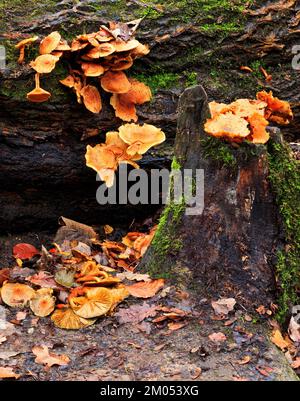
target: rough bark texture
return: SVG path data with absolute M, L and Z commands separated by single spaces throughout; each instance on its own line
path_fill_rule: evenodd
M 254 97 L 257 90 L 263 87 L 274 90 L 275 94 L 292 102 L 296 118 L 300 109 L 297 81 L 300 73 L 292 69 L 292 47 L 296 44 L 299 31 L 299 6 L 295 0 L 265 1 L 253 1 L 250 6 L 246 1 L 190 0 L 173 1 L 163 5 L 156 1 L 94 1 L 48 0 L 40 3 L 30 0 L 25 3 L 18 0 L 0 0 L 0 44 L 5 46 L 7 53 L 7 68 L 0 73 L 0 222 L 3 230 L 25 229 L 28 222 L 45 226 L 55 223 L 58 213 L 90 221 L 103 214 L 95 202 L 95 185 L 94 174 L 85 167 L 84 158 L 85 145 L 102 140 L 105 131 L 117 127 L 121 122 L 115 119 L 106 99 L 104 110 L 99 116 L 94 116 L 77 105 L 73 96 L 57 82 L 67 74 L 63 66 L 42 80 L 43 86 L 53 93 L 51 101 L 37 106 L 27 102 L 25 95 L 33 86 L 33 71 L 26 66 L 21 67 L 16 64 L 17 54 L 14 44 L 24 37 L 34 34 L 43 36 L 54 30 L 59 30 L 65 38 L 71 39 L 75 34 L 97 30 L 100 24 L 112 19 L 125 21 L 142 16 L 146 17 L 139 30 L 138 39 L 151 45 L 151 53 L 135 65 L 132 74 L 149 83 L 155 91 L 154 102 L 139 108 L 140 121 L 156 124 L 167 132 L 170 144 L 175 133 L 178 96 L 185 87 L 198 82 L 202 83 L 207 89 L 210 99 L 228 101 L 238 97 Z M 153 157 L 149 156 L 146 167 L 156 166 L 159 160 L 168 166 L 170 152 L 162 146 Z M 101 136 L 84 141 L 79 140 L 87 129 L 98 127 Z M 259 71 L 259 64 L 264 65 L 273 76 L 271 83 L 266 83 Z M 297 117 L 294 124 L 284 132 L 295 138 L 300 129 Z M 253 74 L 245 74 L 238 69 L 242 64 L 252 66 Z M 29 52 L 28 60 L 36 55 L 33 50 Z
M 268 167 L 266 150 L 264 146 L 243 145 L 236 149 L 232 147 L 231 154 L 236 161 L 229 166 L 224 165 L 224 161 L 213 160 L 216 149 L 207 150 L 208 143 L 212 140 L 203 131 L 203 124 L 207 117 L 208 109 L 206 95 L 201 85 L 186 89 L 180 98 L 178 111 L 179 115 L 175 149 L 176 164 L 183 169 L 204 169 L 205 185 L 204 209 L 202 215 L 186 215 L 184 206 L 179 206 L 171 203 L 163 213 L 157 234 L 150 249 L 141 264 L 154 274 L 167 276 L 189 288 L 197 287 L 197 293 L 205 296 L 228 295 L 237 297 L 244 305 L 252 306 L 273 301 L 275 282 L 272 269 L 272 257 L 276 248 L 279 232 L 279 227 L 277 211 L 268 180 Z

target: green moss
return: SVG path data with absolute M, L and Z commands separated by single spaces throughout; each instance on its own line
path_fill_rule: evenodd
M 186 72 L 184 73 L 185 81 L 185 86 L 188 87 L 196 85 L 198 82 L 198 76 L 197 72 Z
M 278 280 L 280 288 L 278 319 L 283 322 L 291 306 L 300 302 L 300 298 L 298 293 L 300 284 L 300 164 L 291 155 L 288 145 L 269 141 L 269 152 L 268 156 L 270 169 L 269 178 L 276 196 L 276 199 L 284 226 L 285 231 L 286 245 L 284 250 L 279 250 L 277 254 L 277 264 L 276 268 Z
M 172 171 L 173 170 L 180 170 L 181 168 L 181 166 L 179 162 L 174 155 L 171 166 Z
M 138 74 L 134 74 L 134 77 L 148 85 L 151 89 L 152 93 L 154 94 L 160 89 L 168 89 L 176 87 L 178 87 L 180 83 L 180 78 L 181 78 L 180 74 L 168 72 L 159 72 L 159 73 L 151 75 L 143 73 Z

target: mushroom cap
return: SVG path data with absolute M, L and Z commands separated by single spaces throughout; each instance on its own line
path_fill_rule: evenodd
M 70 304 L 72 308 L 77 315 L 86 319 L 93 318 L 101 316 L 105 314 L 109 311 L 111 307 L 113 302 L 113 298 L 109 289 L 101 287 L 96 287 L 94 288 L 89 288 L 86 290 L 85 297 L 75 297 L 70 299 Z
M 130 295 L 130 294 L 126 287 L 122 284 L 118 284 L 117 287 L 111 289 L 111 293 L 113 300 L 112 305 L 110 311 L 113 311 L 118 304 L 120 303 Z
M 104 74 L 105 70 L 103 66 L 99 64 L 86 62 L 81 63 L 81 67 L 84 72 L 85 76 L 93 77 L 97 77 L 103 74 Z
M 60 40 L 60 41 L 58 45 L 54 50 L 57 51 L 70 51 L 71 49 L 71 48 L 66 40 Z
M 128 51 L 132 50 L 136 48 L 140 45 L 140 42 L 138 40 L 134 39 L 132 39 L 126 42 L 118 38 L 117 40 L 111 42 L 111 44 L 113 44 L 116 52 L 121 52 Z
M 80 277 L 88 275 L 97 275 L 101 272 L 102 273 L 106 273 L 101 270 L 100 265 L 96 264 L 96 262 L 92 261 L 88 261 L 84 263 L 84 264 L 81 268 L 80 272 L 78 276 Z
M 124 121 L 128 122 L 132 121 L 136 122 L 138 119 L 136 112 L 135 104 L 133 103 L 122 103 L 120 100 L 120 95 L 115 93 L 111 96 L 110 103 L 112 107 L 113 107 L 115 111 L 115 115 Z
M 106 57 L 110 55 L 115 52 L 115 46 L 111 43 L 103 43 L 99 44 L 98 42 L 98 46 L 90 50 L 86 53 L 87 56 L 93 59 L 102 57 Z
M 65 79 L 61 80 L 60 81 L 61 84 L 70 88 L 73 88 L 75 84 L 75 80 L 74 76 L 70 75 L 68 75 Z
M 110 41 L 115 38 L 109 33 L 109 32 L 102 28 L 101 27 L 97 33 L 96 32 L 95 38 L 100 42 L 106 42 Z
M 120 71 L 107 71 L 101 79 L 101 85 L 104 90 L 111 93 L 126 93 L 130 90 L 131 86 L 131 85 L 127 77 L 124 72 Z
M 125 143 L 130 144 L 126 152 L 130 155 L 139 154 L 143 154 L 153 146 L 157 145 L 165 141 L 165 135 L 161 129 L 149 124 L 144 124 L 141 126 L 137 124 L 124 124 L 119 129 L 119 133 L 120 137 Z
M 252 142 L 254 143 L 261 144 L 265 144 L 269 139 L 269 134 L 266 130 L 266 126 L 268 125 L 268 121 L 259 113 L 255 113 L 248 117 L 249 125 L 250 123 Z
M 125 104 L 132 103 L 140 105 L 148 101 L 150 101 L 152 96 L 151 91 L 149 87 L 143 83 L 135 79 L 129 79 L 131 86 L 130 90 L 126 93 L 122 94 L 119 95 L 120 103 Z
M 89 275 L 91 276 L 86 276 L 78 278 L 77 282 L 85 286 L 102 286 L 107 287 L 120 283 L 120 279 L 119 278 L 110 276 L 106 277 L 99 277 L 99 275 L 94 275 L 96 276 Z
M 105 182 L 107 187 L 109 188 L 113 186 L 115 177 L 115 170 L 117 169 L 113 169 L 103 168 L 98 171 L 99 176 L 101 180 Z
M 248 123 L 245 119 L 235 115 L 229 112 L 225 114 L 218 114 L 215 118 L 207 120 L 204 126 L 205 131 L 209 134 L 216 137 L 225 137 L 230 139 L 237 138 L 242 138 L 246 137 L 250 134 L 250 130 L 248 128 Z
M 54 50 L 56 49 L 59 44 L 61 40 L 61 35 L 56 31 L 53 32 L 47 36 L 41 41 L 39 51 L 41 55 L 49 54 Z
M 71 44 L 71 51 L 73 52 L 81 50 L 88 46 L 89 43 L 87 42 L 81 42 L 81 41 L 77 39 L 73 39 L 72 43 Z
M 233 112 L 236 115 L 240 117 L 246 117 L 250 116 L 255 113 L 261 114 L 263 117 L 265 108 L 267 105 L 267 103 L 258 100 L 240 99 L 239 99 L 228 105 L 229 111 Z
M 37 290 L 33 298 L 29 301 L 30 307 L 33 312 L 36 316 L 43 317 L 47 316 L 51 314 L 55 308 L 55 303 L 56 299 L 53 295 L 52 297 L 53 290 L 50 288 L 42 288 L 38 290 Z
M 85 319 L 81 317 L 74 313 L 74 312 L 71 308 L 67 308 L 65 309 L 59 309 L 55 310 L 53 314 L 51 315 L 51 319 L 56 327 L 63 329 L 77 330 L 91 325 L 95 323 L 95 319 Z
M 55 67 L 57 61 L 59 61 L 59 57 L 49 54 L 43 54 L 45 55 L 38 56 L 34 61 L 30 62 L 30 65 L 36 72 L 41 73 L 50 73 Z
M 119 150 L 122 154 L 128 147 L 128 145 L 120 138 L 119 133 L 120 132 L 111 131 L 106 133 L 106 140 L 105 144 L 115 153 Z
M 5 283 L 1 289 L 1 297 L 4 303 L 12 307 L 17 307 L 21 308 L 27 305 L 30 300 L 34 297 L 35 291 L 29 286 L 24 284 L 14 283 Z
M 120 71 L 128 69 L 133 65 L 133 60 L 131 56 L 126 56 L 128 57 L 115 57 L 108 61 L 107 64 L 110 70 L 113 71 Z
M 283 101 L 273 96 L 272 92 L 267 93 L 266 91 L 262 91 L 257 93 L 257 99 L 263 101 L 267 103 L 267 108 L 269 112 L 267 118 L 271 121 L 273 121 L 284 125 L 289 123 L 293 118 L 293 113 L 291 109 L 290 105 L 287 101 Z
M 32 102 L 37 103 L 45 102 L 46 101 L 51 97 L 51 93 L 41 88 L 35 88 L 35 89 L 28 93 L 27 95 L 27 99 Z
M 25 46 L 34 42 L 38 39 L 38 36 L 34 36 L 34 37 L 27 38 L 21 41 L 17 44 L 16 43 L 15 48 L 20 49 L 20 48 Z
M 102 107 L 102 103 L 99 91 L 96 87 L 91 85 L 86 85 L 88 86 L 85 86 L 81 89 L 80 94 L 83 98 L 83 102 L 86 108 L 93 113 L 98 113 L 101 111 Z
M 219 103 L 215 101 L 211 101 L 213 102 L 209 102 L 209 108 L 212 119 L 213 118 L 220 114 L 223 114 L 230 111 L 229 109 L 229 105 L 228 105 L 224 103 Z
M 86 159 L 86 165 L 91 168 L 98 172 L 103 169 L 117 169 L 117 163 L 115 154 L 104 145 L 103 144 L 99 144 L 94 147 L 89 146 L 88 144 L 85 157 Z
M 135 58 L 139 58 L 144 56 L 150 53 L 150 48 L 146 45 L 139 43 L 139 45 L 130 52 L 130 56 L 135 59 Z

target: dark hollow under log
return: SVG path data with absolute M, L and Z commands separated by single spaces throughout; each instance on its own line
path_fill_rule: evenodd
M 204 169 L 204 209 L 201 215 L 186 215 L 186 206 L 170 203 L 163 212 L 157 233 L 150 248 L 143 259 L 140 267 L 157 275 L 167 277 L 187 288 L 197 288 L 197 296 L 234 296 L 244 305 L 249 307 L 266 303 L 273 302 L 276 288 L 273 270 L 273 258 L 278 242 L 280 228 L 277 209 L 268 179 L 268 164 L 266 147 L 262 145 L 243 145 L 236 149 L 232 149 L 235 159 L 235 164 L 229 167 L 214 159 L 214 153 L 208 154 L 207 141 L 211 140 L 203 130 L 203 125 L 209 113 L 206 93 L 200 85 L 186 90 L 180 98 L 178 110 L 179 115 L 175 148 L 175 159 L 181 170 L 188 169 Z

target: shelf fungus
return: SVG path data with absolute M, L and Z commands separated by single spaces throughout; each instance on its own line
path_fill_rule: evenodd
M 16 45 L 15 44 L 15 48 L 19 49 L 19 55 L 18 62 L 19 64 L 23 64 L 25 60 L 25 48 L 33 43 L 38 40 L 38 36 L 34 36 L 23 40 L 21 41 Z
M 245 140 L 257 144 L 265 144 L 269 139 L 269 134 L 266 129 L 270 121 L 282 125 L 288 124 L 293 119 L 293 114 L 289 103 L 273 97 L 272 92 L 269 93 L 262 91 L 257 94 L 257 100 L 245 99 L 239 99 L 229 104 L 219 103 L 213 101 L 209 103 L 211 118 L 207 120 L 204 126 L 206 133 L 212 136 L 225 139 L 232 142 L 241 142 Z
M 101 79 L 101 85 L 103 89 L 107 92 L 120 94 L 121 93 L 126 93 L 130 90 L 131 86 L 131 85 L 125 73 L 121 71 L 113 72 L 114 71 L 110 71 L 105 73 L 105 74 Z
M 51 96 L 51 93 L 45 90 L 40 87 L 40 75 L 41 74 L 37 73 L 35 75 L 35 89 L 28 93 L 27 95 L 27 99 L 32 102 L 39 103 L 47 101 Z
M 35 315 L 41 317 L 45 317 L 49 315 L 54 311 L 55 307 L 56 298 L 52 295 L 53 291 L 51 288 L 41 288 L 35 292 L 35 295 L 31 298 L 29 302 L 31 310 L 32 310 Z
M 24 284 L 14 283 L 5 283 L 1 289 L 1 297 L 3 302 L 9 306 L 17 308 L 21 308 L 26 307 L 28 303 L 35 295 L 35 291 L 29 286 Z

